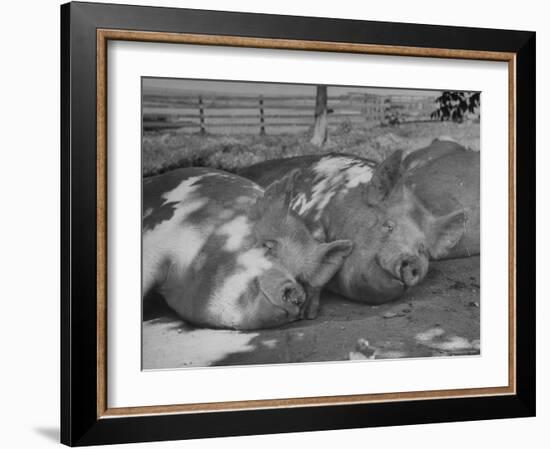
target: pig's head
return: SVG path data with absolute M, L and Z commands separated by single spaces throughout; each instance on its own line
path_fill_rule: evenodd
M 319 299 L 320 289 L 333 277 L 352 250 L 352 243 L 348 240 L 340 240 L 328 243 L 320 243 L 314 239 L 303 221 L 290 207 L 297 170 L 268 186 L 262 196 L 258 197 L 249 209 L 247 219 L 251 229 L 240 248 L 232 255 L 237 262 L 236 271 L 238 276 L 246 275 L 247 281 L 243 293 L 239 295 L 240 322 L 236 327 L 243 329 L 249 329 L 269 327 L 286 323 L 305 317 L 312 317 Z
M 348 193 L 347 201 L 342 201 L 338 207 L 343 209 L 331 215 L 331 229 L 337 229 L 339 238 L 348 238 L 353 241 L 354 249 L 352 253 L 345 261 L 343 267 L 334 281 L 333 289 L 352 299 L 370 303 L 382 303 L 396 298 L 409 288 L 417 284 L 426 276 L 430 259 L 436 259 L 441 257 L 457 244 L 463 233 L 465 217 L 464 211 L 457 211 L 442 217 L 434 217 L 407 186 L 403 184 L 401 164 L 402 156 L 401 151 L 397 151 L 387 158 L 375 171 L 370 182 Z

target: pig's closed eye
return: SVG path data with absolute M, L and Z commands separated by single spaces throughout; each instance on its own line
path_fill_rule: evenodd
M 274 255 L 277 246 L 277 242 L 273 240 L 267 240 L 262 243 L 262 247 L 264 248 L 267 255 Z

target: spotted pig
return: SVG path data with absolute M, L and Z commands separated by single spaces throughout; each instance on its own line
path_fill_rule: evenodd
M 303 222 L 290 206 L 296 172 L 291 173 L 264 189 L 251 181 L 222 171 L 204 168 L 183 168 L 143 181 L 143 300 L 154 289 L 164 297 L 168 305 L 185 320 L 195 325 L 218 328 L 254 329 L 278 326 L 304 317 L 311 318 L 316 314 L 320 289 L 336 273 L 353 246 L 349 240 L 320 243 L 314 239 Z
M 351 299 L 372 304 L 382 303 L 395 299 L 407 289 L 419 283 L 427 274 L 430 258 L 441 258 L 455 246 L 463 233 L 465 214 L 461 209 L 454 210 L 442 216 L 432 214 L 403 181 L 402 152 L 396 151 L 380 164 L 360 157 L 343 154 L 314 155 L 267 161 L 242 170 L 240 174 L 262 185 L 266 185 L 280 178 L 293 169 L 301 169 L 291 203 L 292 208 L 304 219 L 314 235 L 321 241 L 348 239 L 353 242 L 354 249 L 329 285 L 330 289 Z

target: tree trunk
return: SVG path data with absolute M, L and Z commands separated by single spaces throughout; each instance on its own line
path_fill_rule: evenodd
M 313 135 L 311 142 L 314 146 L 322 147 L 326 143 L 328 134 L 327 131 L 328 127 L 327 118 L 327 86 L 322 85 L 318 85 L 316 91 L 315 121 Z

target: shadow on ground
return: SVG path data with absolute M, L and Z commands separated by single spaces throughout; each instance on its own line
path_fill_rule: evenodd
M 352 359 L 474 355 L 479 354 L 480 314 L 479 257 L 431 263 L 430 272 L 422 284 L 412 289 L 397 301 L 381 306 L 370 306 L 349 301 L 332 293 L 323 294 L 321 311 L 317 319 L 297 322 L 280 328 L 250 332 L 198 329 L 184 323 L 169 309 L 160 297 L 153 298 L 143 309 L 143 369 L 177 368 L 195 366 L 263 364 L 302 362 L 336 361 Z
M 58 427 L 36 427 L 38 428 L 34 428 L 34 431 L 46 439 L 55 442 L 60 442 L 60 431 Z

